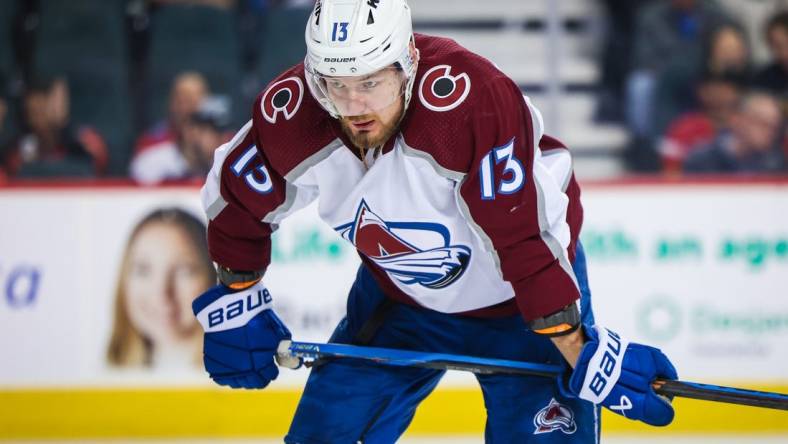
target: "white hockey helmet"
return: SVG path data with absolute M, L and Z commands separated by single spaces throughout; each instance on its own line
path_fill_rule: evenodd
M 373 102 L 378 107 L 389 105 L 400 95 L 404 95 L 406 109 L 409 102 L 416 71 L 416 64 L 409 47 L 413 38 L 410 8 L 405 0 L 317 0 L 313 12 L 308 21 L 305 32 L 307 51 L 305 62 L 306 78 L 311 94 L 333 117 L 353 115 L 331 92 L 326 82 L 341 83 L 347 92 L 347 85 L 353 86 L 351 79 L 360 79 L 358 86 L 362 94 L 372 82 L 363 82 L 364 78 L 388 68 L 395 68 L 402 82 L 398 84 L 396 94 L 389 93 Z

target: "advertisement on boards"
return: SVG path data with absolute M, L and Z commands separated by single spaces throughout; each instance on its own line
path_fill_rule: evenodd
M 784 345 L 788 339 L 788 294 L 784 285 L 788 267 L 788 196 L 781 187 L 751 186 L 714 186 L 620 189 L 593 189 L 584 194 L 586 220 L 581 237 L 588 257 L 589 275 L 597 321 L 627 335 L 631 340 L 654 345 L 663 349 L 678 366 L 682 378 L 708 381 L 785 382 L 788 377 L 788 358 Z
M 158 386 L 211 386 L 201 364 L 202 331 L 191 313 L 191 300 L 216 280 L 205 242 L 205 224 L 196 187 L 153 189 L 10 190 L 0 193 L 0 205 L 9 217 L 0 218 L 0 351 L 6 358 L 0 369 L 0 387 Z M 659 346 L 673 359 L 683 379 L 730 383 L 785 383 L 788 367 L 784 344 L 788 341 L 788 296 L 783 285 L 788 272 L 788 195 L 783 188 L 766 185 L 741 187 L 720 185 L 692 187 L 591 187 L 584 190 L 585 222 L 581 238 L 587 254 L 596 321 L 636 341 Z M 299 341 L 325 341 L 345 312 L 345 298 L 360 263 L 356 251 L 318 218 L 314 204 L 286 219 L 273 236 L 272 263 L 263 279 L 273 296 L 275 309 Z M 276 385 L 302 385 L 307 371 L 283 371 Z M 461 384 L 476 384 L 471 377 L 455 379 Z
M 200 207 L 198 189 L 186 189 L 56 192 L 16 191 L 0 196 L 4 213 L 15 216 L 0 220 L 0 289 L 3 293 L 0 302 L 0 350 L 8 359 L 0 369 L 0 386 L 187 385 L 211 384 L 202 367 L 202 330 L 191 312 L 191 300 L 215 283 L 216 274 L 207 250 L 205 218 Z M 276 310 L 300 340 L 326 340 L 344 312 L 345 297 L 359 262 L 355 250 L 344 243 L 331 229 L 318 221 L 314 206 L 291 216 L 273 236 L 272 262 L 264 280 L 272 293 Z M 283 372 L 282 382 L 304 382 L 305 372 Z

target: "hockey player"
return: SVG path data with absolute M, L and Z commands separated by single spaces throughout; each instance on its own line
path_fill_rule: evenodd
M 274 357 L 278 343 L 291 334 L 271 308 L 271 295 L 260 280 L 270 260 L 271 233 L 285 217 L 319 197 L 319 216 L 357 248 L 363 263 L 350 290 L 346 316 L 338 325 L 330 341 L 394 348 L 564 364 L 567 372 L 559 380 L 505 375 L 478 375 L 487 410 L 486 441 L 493 443 L 534 442 L 587 443 L 599 440 L 599 407 L 654 425 L 670 424 L 674 414 L 670 401 L 655 394 L 650 385 L 656 377 L 677 378 L 672 364 L 658 349 L 628 341 L 593 322 L 584 255 L 578 240 L 582 211 L 567 149 L 544 133 L 540 113 L 521 93 L 517 85 L 490 62 L 447 39 L 414 34 L 406 0 L 318 0 L 306 28 L 307 58 L 275 79 L 256 99 L 252 120 L 229 142 L 218 150 L 201 196 L 209 221 L 209 249 L 218 266 L 220 284 L 197 298 L 192 308 L 205 330 L 205 366 L 214 382 L 236 388 L 263 388 L 279 375 Z M 341 358 L 313 367 L 285 443 L 394 443 L 406 429 L 418 405 L 438 383 L 442 370 L 390 367 Z

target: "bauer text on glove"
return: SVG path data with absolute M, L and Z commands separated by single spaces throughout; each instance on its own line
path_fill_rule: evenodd
M 218 384 L 238 388 L 264 388 L 279 375 L 274 359 L 279 344 L 282 340 L 291 338 L 290 332 L 271 309 L 271 296 L 261 281 L 245 290 L 237 291 L 220 284 L 210 289 L 195 300 L 192 305 L 193 311 L 204 330 L 204 361 L 205 367 L 211 378 Z
M 567 383 L 570 394 L 607 408 L 617 414 L 655 426 L 663 426 L 672 422 L 675 413 L 669 399 L 655 393 L 652 384 L 655 379 L 677 379 L 677 372 L 666 356 L 657 348 L 635 343 L 630 343 L 612 331 L 600 326 L 583 326 L 587 338 L 574 369 Z

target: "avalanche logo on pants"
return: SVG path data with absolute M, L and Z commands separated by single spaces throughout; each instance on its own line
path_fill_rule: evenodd
M 540 410 L 534 417 L 535 434 L 549 433 L 555 430 L 559 430 L 566 434 L 572 434 L 578 429 L 574 420 L 574 412 L 568 407 L 559 403 L 553 398 L 548 405 Z
M 469 264 L 471 252 L 468 247 L 460 245 L 450 245 L 450 237 L 448 229 L 443 225 L 435 223 L 407 222 L 386 222 L 372 211 L 363 199 L 358 208 L 354 221 L 335 228 L 343 237 L 354 244 L 356 248 L 385 270 L 394 279 L 406 285 L 416 284 L 432 289 L 444 288 L 456 281 L 463 273 Z M 421 247 L 414 245 L 417 240 Z

